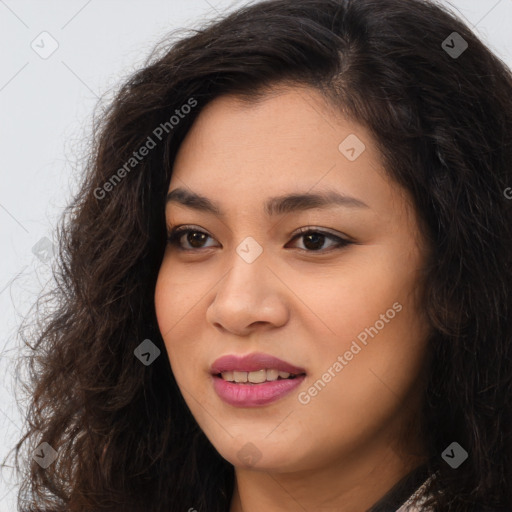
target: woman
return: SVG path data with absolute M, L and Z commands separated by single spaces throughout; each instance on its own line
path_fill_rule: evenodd
M 96 142 L 82 185 L 59 231 L 61 246 L 56 309 L 37 338 L 32 359 L 30 428 L 15 449 L 28 442 L 30 466 L 20 495 L 29 496 L 21 510 L 250 512 L 256 510 L 417 511 L 475 512 L 512 509 L 511 418 L 512 405 L 511 232 L 512 88 L 512 73 L 456 16 L 427 0 L 271 0 L 246 7 L 167 47 L 124 85 L 98 125 Z

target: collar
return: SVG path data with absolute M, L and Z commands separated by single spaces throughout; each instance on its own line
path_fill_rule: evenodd
M 404 477 L 396 484 L 376 503 L 366 512 L 420 512 L 417 506 L 421 506 L 421 501 L 414 505 L 413 503 L 416 498 L 424 489 L 433 477 L 428 472 L 426 464 L 416 468 Z

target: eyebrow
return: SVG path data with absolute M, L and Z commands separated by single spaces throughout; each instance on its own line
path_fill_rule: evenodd
M 344 195 L 332 190 L 316 193 L 294 193 L 270 198 L 265 202 L 264 209 L 265 213 L 269 216 L 273 216 L 312 209 L 338 206 L 362 208 L 370 208 L 367 204 L 360 200 L 350 196 Z M 177 188 L 168 193 L 167 198 L 167 203 L 175 202 L 192 209 L 213 214 L 220 217 L 224 217 L 224 214 L 219 204 L 207 198 L 196 193 L 183 188 Z

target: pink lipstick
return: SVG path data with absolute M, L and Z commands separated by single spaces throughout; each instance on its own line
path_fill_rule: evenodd
M 234 355 L 230 355 L 219 358 L 212 364 L 210 371 L 215 391 L 221 399 L 232 406 L 243 407 L 255 407 L 269 404 L 283 397 L 299 386 L 304 381 L 306 373 L 304 369 L 270 355 L 261 353 L 254 353 L 242 357 Z

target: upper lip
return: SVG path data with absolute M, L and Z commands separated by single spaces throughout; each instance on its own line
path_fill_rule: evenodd
M 305 373 L 305 370 L 273 356 L 269 354 L 261 353 L 253 353 L 244 356 L 230 355 L 223 356 L 215 360 L 210 369 L 212 375 L 216 375 L 226 371 L 243 371 L 247 372 L 256 371 L 263 369 L 275 369 L 297 375 Z

